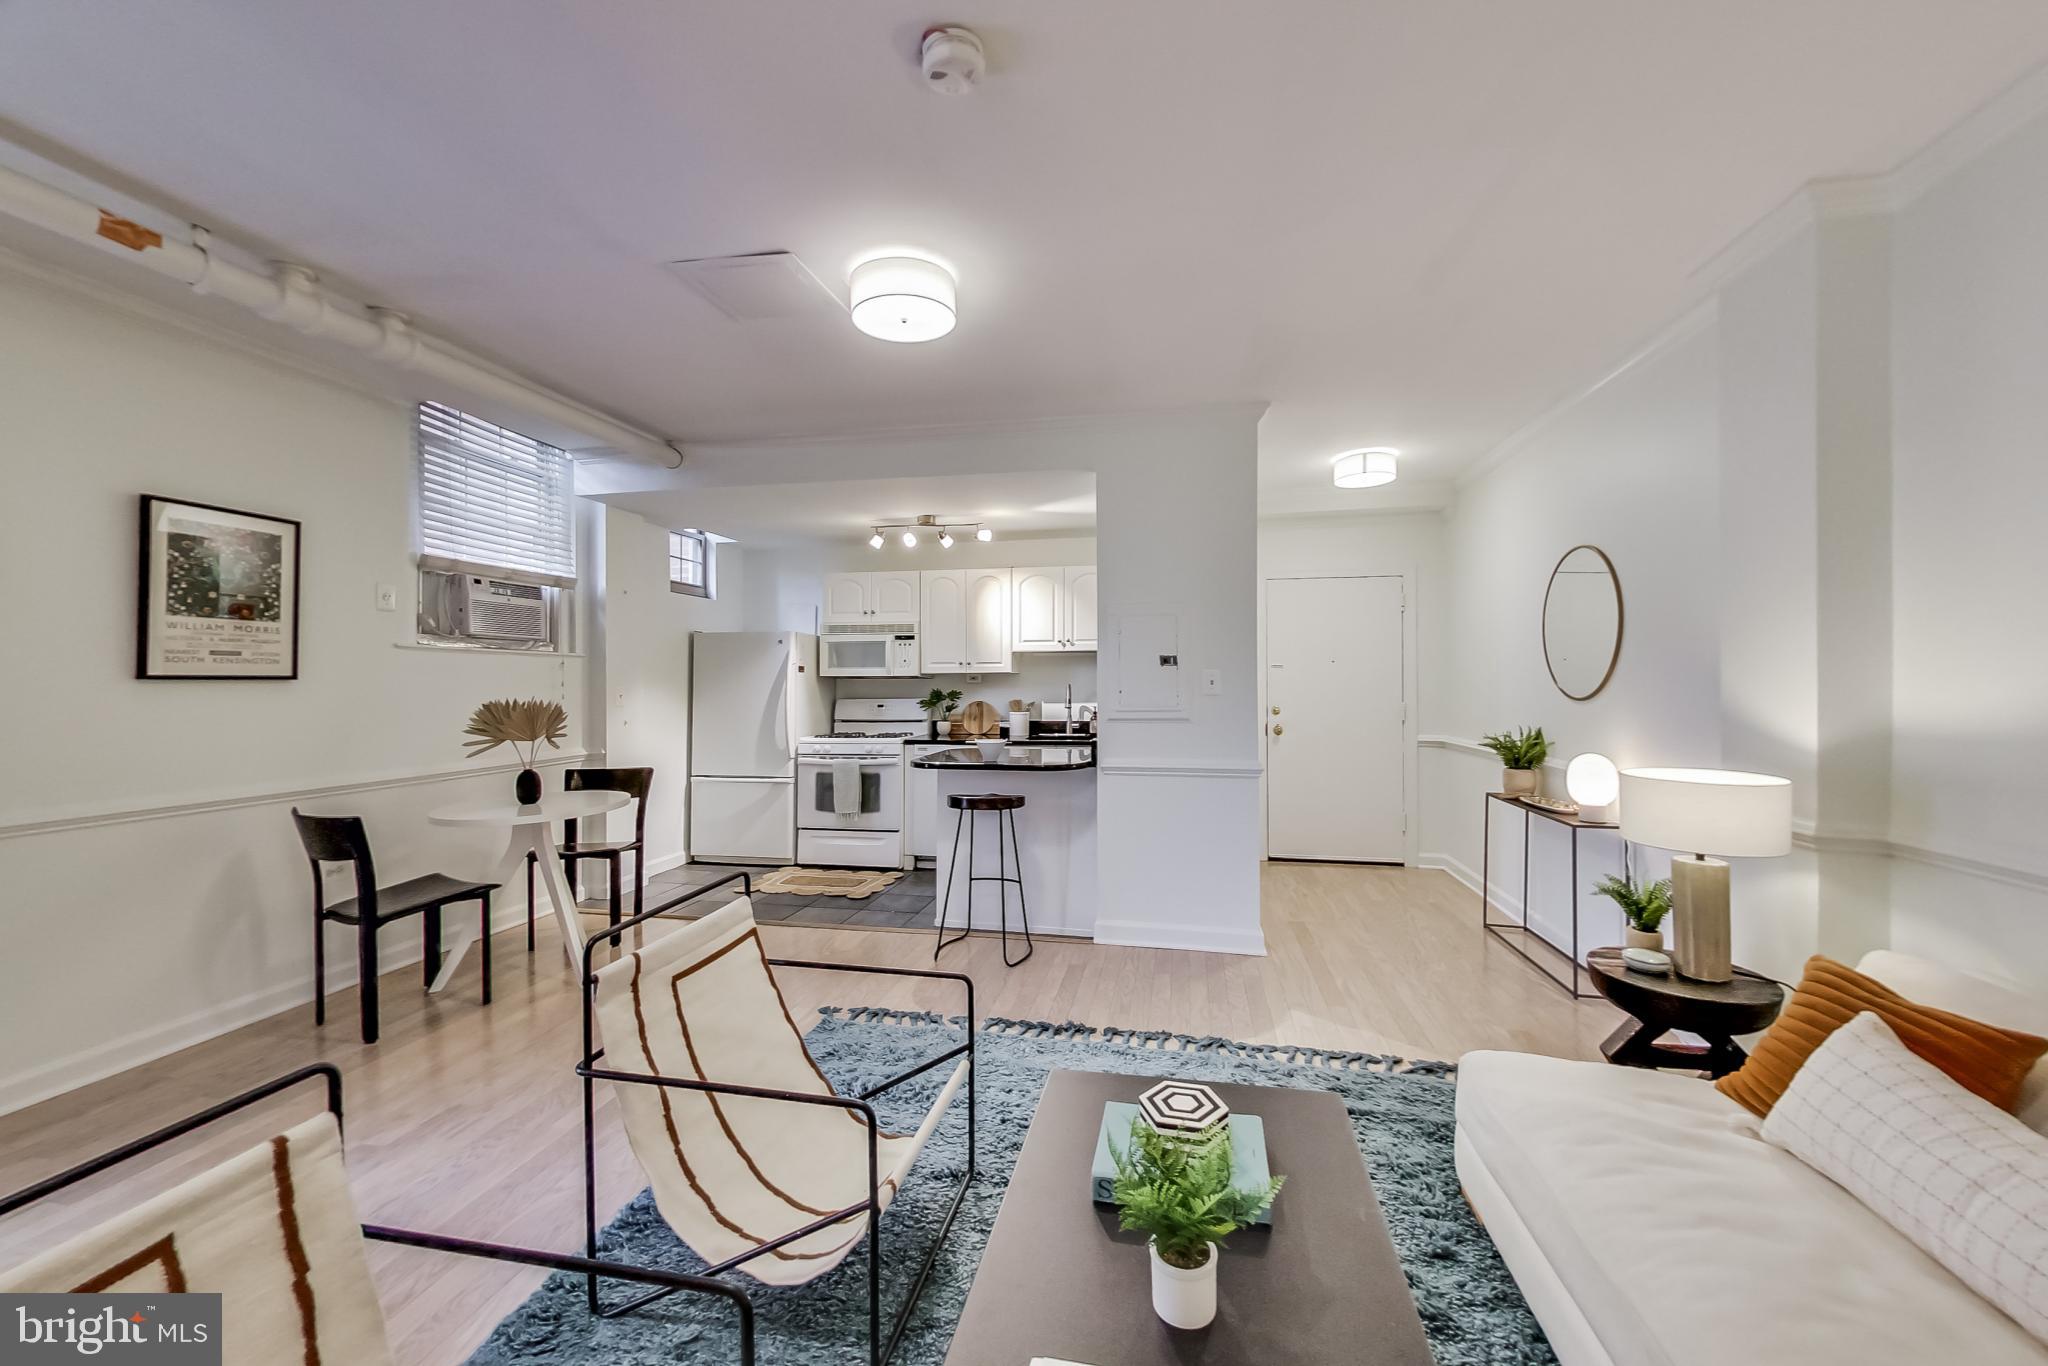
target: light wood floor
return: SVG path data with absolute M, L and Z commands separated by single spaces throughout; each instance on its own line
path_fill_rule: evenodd
M 304 1006 L 0 1120 L 0 1191 L 12 1190 L 299 1064 L 325 1058 L 346 1072 L 348 1157 L 355 1196 L 365 1220 L 566 1251 L 581 1251 L 580 1090 L 572 1071 L 580 1040 L 578 993 L 546 925 L 537 954 L 527 955 L 516 931 L 498 937 L 494 1006 L 476 1004 L 475 954 L 442 997 L 424 996 L 416 967 L 383 978 L 383 1041 L 370 1048 L 355 1042 L 353 989 L 332 997 L 324 1031 Z M 1043 941 L 1027 965 L 1006 971 L 993 940 L 977 939 L 948 950 L 943 967 L 973 975 L 982 1014 L 1086 1022 L 1452 1059 L 1472 1048 L 1504 1048 L 1589 1058 L 1620 1016 L 1600 1002 L 1575 1002 L 1479 929 L 1476 896 L 1439 871 L 1272 863 L 1262 877 L 1269 957 L 1250 958 Z M 538 1283 L 541 1273 L 423 1251 L 373 1246 L 372 1258 L 400 1366 L 457 1364 Z M 105 1177 L 0 1224 L 0 1266 L 262 1138 L 320 1103 L 308 1092 L 128 1166 L 119 1184 Z M 773 926 L 762 930 L 773 955 L 900 966 L 930 965 L 929 934 Z M 801 1022 L 827 1002 L 957 1011 L 942 983 L 908 988 L 864 975 L 787 973 L 784 987 Z M 600 1103 L 600 1208 L 613 1211 L 643 1184 L 604 1098 Z

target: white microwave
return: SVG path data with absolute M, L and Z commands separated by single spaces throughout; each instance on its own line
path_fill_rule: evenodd
M 880 631 L 865 627 L 835 631 L 830 627 L 820 638 L 820 674 L 827 677 L 914 677 L 920 674 L 917 635 L 911 627 Z

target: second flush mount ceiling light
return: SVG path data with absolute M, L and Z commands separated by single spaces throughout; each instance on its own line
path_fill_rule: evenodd
M 900 254 L 875 257 L 857 264 L 849 274 L 851 317 L 858 330 L 882 340 L 907 343 L 931 341 L 951 333 L 956 323 L 955 277 L 945 266 L 921 257 Z
M 1332 459 L 1332 481 L 1338 488 L 1364 488 L 1380 486 L 1393 482 L 1397 476 L 1398 450 L 1387 447 L 1371 447 L 1344 452 Z

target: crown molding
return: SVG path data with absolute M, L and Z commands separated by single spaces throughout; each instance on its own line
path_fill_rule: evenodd
M 1512 460 L 1559 420 L 1602 389 L 1639 366 L 1672 349 L 1707 328 L 1717 317 L 1718 300 L 1710 295 L 1694 304 L 1627 354 L 1625 358 L 1592 382 L 1561 398 L 1460 472 L 1455 481 L 1460 488 L 1468 487 Z
M 1957 171 L 1978 160 L 2013 133 L 2048 112 L 2048 63 L 2023 74 L 1984 104 L 1941 133 L 1893 169 L 1888 176 L 1894 209 L 1904 208 Z
M 1010 419 L 969 419 L 842 432 L 798 434 L 724 439 L 685 439 L 680 442 L 684 453 L 751 452 L 841 447 L 892 441 L 944 440 L 954 438 L 1133 427 L 1212 417 L 1240 417 L 1258 421 L 1271 405 L 1268 399 L 1219 402 L 1163 408 L 1120 410 Z

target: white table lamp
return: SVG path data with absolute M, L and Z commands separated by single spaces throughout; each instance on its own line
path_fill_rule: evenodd
M 1619 790 L 1619 775 L 1616 765 L 1604 755 L 1594 752 L 1587 752 L 1574 757 L 1567 766 L 1565 778 L 1568 796 L 1579 808 L 1579 815 L 1585 821 L 1607 823 L 1613 822 Z
M 1776 857 L 1790 851 L 1792 800 L 1790 779 L 1760 774 L 1708 769 L 1646 768 L 1621 772 L 1621 833 L 1625 839 L 1687 855 L 1672 860 L 1673 951 L 1678 972 L 1696 981 L 1725 982 L 1732 978 L 1729 906 L 1729 857 Z

